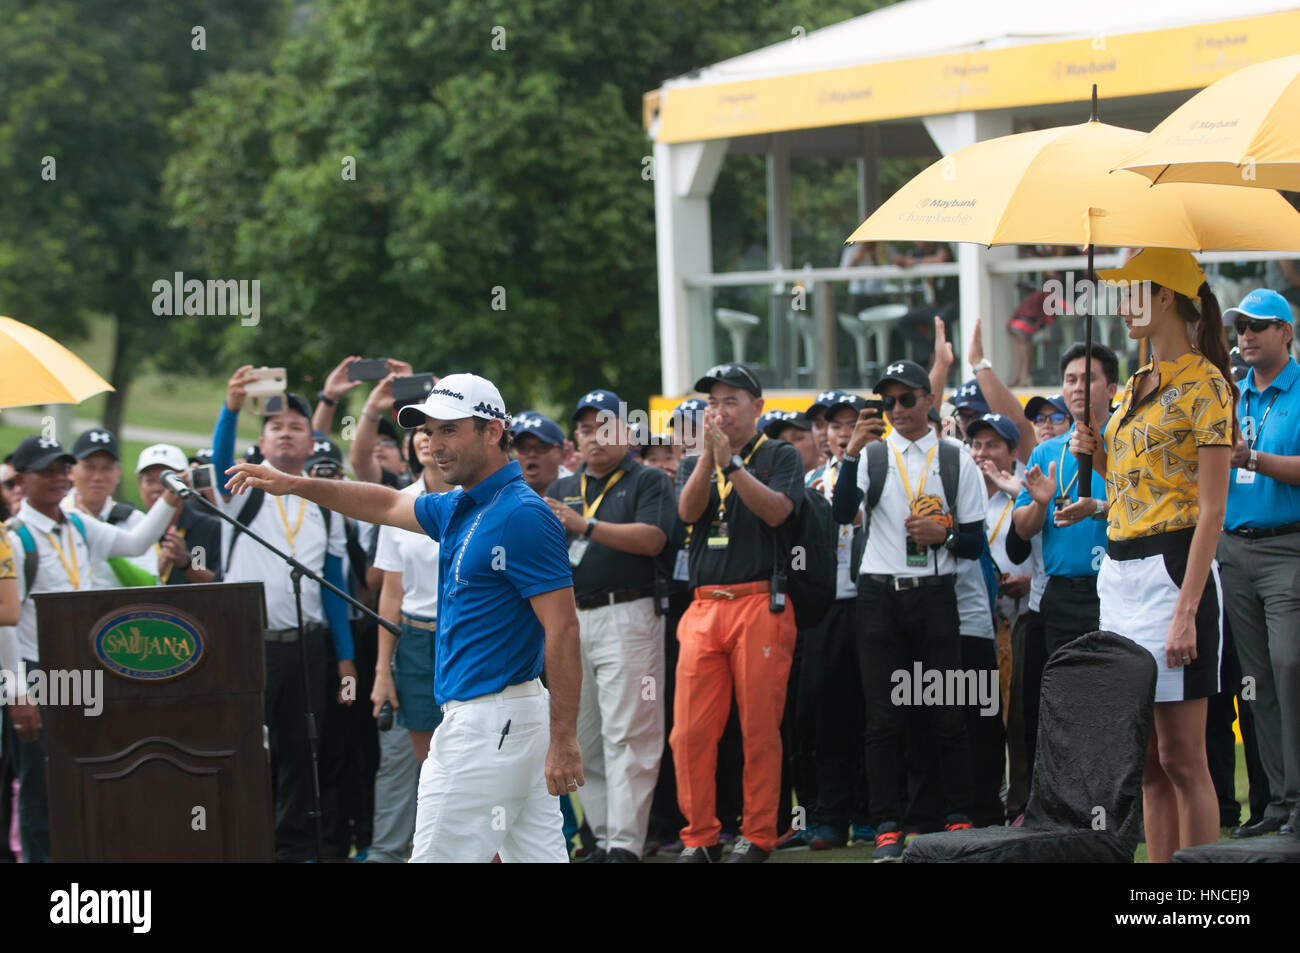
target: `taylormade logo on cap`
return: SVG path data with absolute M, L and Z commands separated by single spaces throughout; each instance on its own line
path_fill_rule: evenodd
M 509 427 L 510 418 L 505 409 L 505 404 L 496 386 L 486 379 L 472 374 L 463 373 L 450 375 L 439 380 L 422 403 L 407 405 L 399 412 L 398 423 L 409 429 L 421 426 L 425 418 L 440 420 L 454 420 L 469 417 L 501 420 Z

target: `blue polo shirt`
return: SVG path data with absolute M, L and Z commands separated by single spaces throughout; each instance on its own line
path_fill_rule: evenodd
M 1107 525 L 1104 521 L 1087 518 L 1066 527 L 1057 527 L 1053 521 L 1055 506 L 1053 502 L 1049 507 L 1041 532 L 1044 570 L 1048 576 L 1080 577 L 1097 575 L 1099 568 L 1099 554 L 1106 550 Z M 1049 464 L 1055 464 L 1057 472 L 1057 497 L 1063 487 L 1070 487 L 1068 496 L 1072 502 L 1079 497 L 1077 484 L 1078 462 L 1068 449 L 1069 440 L 1073 433 L 1072 426 L 1070 431 L 1039 444 L 1032 450 L 1027 469 L 1037 464 L 1045 475 L 1049 472 Z M 1106 499 L 1104 474 L 1092 473 L 1092 492 L 1081 494 L 1099 499 Z M 1027 489 L 1022 487 L 1016 501 L 1017 508 L 1031 504 L 1033 500 Z
M 542 674 L 545 633 L 528 600 L 531 596 L 573 586 L 562 525 L 541 498 L 524 483 L 519 464 L 512 461 L 472 488 L 422 496 L 415 503 L 415 516 L 427 534 L 439 543 L 439 595 L 435 657 L 434 693 L 436 701 L 467 700 L 533 679 Z
M 1292 357 L 1277 377 L 1261 394 L 1255 386 L 1253 368 L 1240 386 L 1241 395 L 1238 407 L 1239 419 L 1253 418 L 1255 435 L 1253 449 L 1261 453 L 1291 456 L 1300 455 L 1300 387 L 1295 386 L 1300 373 L 1300 366 Z M 1300 521 L 1300 487 L 1283 483 L 1257 472 L 1251 484 L 1237 484 L 1237 471 L 1235 467 L 1231 472 L 1224 524 L 1226 529 L 1270 528 Z

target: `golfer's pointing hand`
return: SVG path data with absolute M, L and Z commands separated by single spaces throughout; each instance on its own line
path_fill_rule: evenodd
M 250 489 L 260 489 L 277 496 L 291 493 L 293 476 L 263 465 L 242 462 L 233 466 L 224 472 L 231 477 L 225 487 L 232 495 L 239 495 Z

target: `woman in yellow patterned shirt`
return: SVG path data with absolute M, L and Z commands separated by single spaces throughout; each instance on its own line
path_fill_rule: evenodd
M 1151 862 L 1168 862 L 1176 849 L 1218 840 L 1218 806 L 1205 755 L 1206 697 L 1218 693 L 1222 629 L 1221 589 L 1214 555 L 1225 512 L 1237 398 L 1219 306 L 1194 258 L 1186 251 L 1143 249 L 1120 270 L 1099 272 L 1101 278 L 1130 282 L 1119 309 L 1131 338 L 1150 341 L 1153 361 L 1132 376 L 1098 446 L 1094 432 L 1077 422 L 1071 450 L 1094 455 L 1094 467 L 1106 476 L 1109 526 L 1107 552 L 1096 582 L 1101 606 L 1100 628 L 1128 637 L 1151 652 L 1157 664 L 1156 706 L 1143 780 L 1147 851 Z
M 0 626 L 15 626 L 19 622 L 21 607 L 20 597 L 17 584 L 14 557 L 7 531 L 0 525 Z M 0 638 L 5 638 L 6 634 L 0 634 Z

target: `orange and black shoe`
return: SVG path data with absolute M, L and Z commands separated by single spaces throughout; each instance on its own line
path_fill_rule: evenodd
M 903 851 L 903 845 L 901 832 L 897 823 L 893 822 L 885 822 L 876 826 L 875 844 L 872 857 L 872 863 L 900 861 Z
M 947 816 L 944 828 L 945 831 L 967 830 L 974 828 L 972 822 L 965 814 L 955 813 Z

